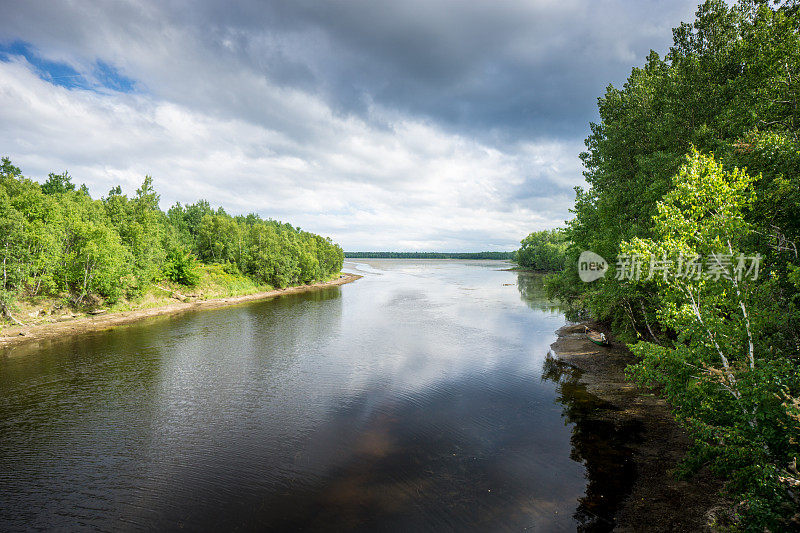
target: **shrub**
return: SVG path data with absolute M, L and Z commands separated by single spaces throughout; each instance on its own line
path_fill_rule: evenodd
M 200 280 L 200 274 L 197 262 L 194 256 L 185 250 L 173 249 L 168 254 L 164 266 L 164 274 L 165 278 L 177 283 L 187 286 L 195 286 Z

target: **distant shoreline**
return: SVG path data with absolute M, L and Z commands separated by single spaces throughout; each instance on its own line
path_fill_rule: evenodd
M 470 260 L 511 260 L 513 253 L 512 251 L 502 252 L 491 252 L 487 251 L 481 252 L 401 252 L 375 251 L 373 252 L 344 252 L 345 259 L 447 259 Z
M 28 326 L 16 326 L 4 328 L 0 336 L 0 350 L 37 341 L 50 340 L 88 332 L 108 330 L 118 326 L 130 324 L 147 318 L 177 314 L 188 311 L 218 308 L 290 294 L 302 293 L 350 283 L 363 277 L 357 274 L 343 273 L 340 277 L 329 281 L 278 289 L 245 295 L 187 302 L 177 302 L 158 307 L 119 312 L 92 316 L 85 316 L 47 323 Z

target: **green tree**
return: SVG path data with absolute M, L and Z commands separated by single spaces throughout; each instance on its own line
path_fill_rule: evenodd
M 609 323 L 622 339 L 632 343 L 643 361 L 633 373 L 640 379 L 660 385 L 698 442 L 694 461 L 707 461 L 728 478 L 731 492 L 747 502 L 747 527 L 781 529 L 798 507 L 797 488 L 785 490 L 794 472 L 787 465 L 796 460 L 798 348 L 800 344 L 800 256 L 800 158 L 798 102 L 800 67 L 800 10 L 795 2 L 709 0 L 699 6 L 694 20 L 675 29 L 672 47 L 663 58 L 652 51 L 641 68 L 634 68 L 622 87 L 609 87 L 598 102 L 600 121 L 592 126 L 583 157 L 587 187 L 577 189 L 573 219 L 567 223 L 567 268 L 546 282 L 550 293 L 563 299 L 574 314 L 582 312 Z M 717 283 L 626 282 L 611 275 L 588 285 L 577 277 L 577 254 L 589 249 L 612 261 L 622 252 L 640 252 L 659 261 L 662 253 L 724 253 L 729 248 L 763 256 L 759 280 L 735 285 L 727 279 Z M 723 168 L 747 168 L 726 173 Z M 715 153 L 714 160 L 698 153 Z
M 77 190 L 68 173 L 50 174 L 43 185 L 22 176 L 21 170 L 4 157 L 0 162 L 0 295 L 4 315 L 8 315 L 8 306 L 17 297 L 69 295 L 78 306 L 101 298 L 111 302 L 123 296 L 133 297 L 141 294 L 157 279 L 162 276 L 187 285 L 198 283 L 199 269 L 195 258 L 222 264 L 228 273 L 243 273 L 260 283 L 282 286 L 321 279 L 341 269 L 343 257 L 342 249 L 330 240 L 274 220 L 263 220 L 256 214 L 233 217 L 220 208 L 215 211 L 205 200 L 185 206 L 177 204 L 166 213 L 161 211 L 152 178 L 147 175 L 133 197 L 127 197 L 119 186 L 114 186 L 103 200 L 93 200 L 85 186 Z
M 797 364 L 775 355 L 762 333 L 767 314 L 758 296 L 757 255 L 747 247 L 751 228 L 746 216 L 754 204 L 753 178 L 740 169 L 727 173 L 718 161 L 693 151 L 674 180 L 674 187 L 658 205 L 658 213 L 654 218 L 654 239 L 635 238 L 622 244 L 623 253 L 634 255 L 661 267 L 696 265 L 695 257 L 710 258 L 704 275 L 695 275 L 694 269 L 669 275 L 663 270 L 643 283 L 658 293 L 661 305 L 657 313 L 660 323 L 676 333 L 676 338 L 657 342 L 640 341 L 631 348 L 642 360 L 628 371 L 642 383 L 661 387 L 667 399 L 697 441 L 691 457 L 698 463 L 709 461 L 717 471 L 726 475 L 737 492 L 745 494 L 752 514 L 769 527 L 777 527 L 779 518 L 794 504 L 782 481 L 800 480 L 790 465 L 800 453 L 800 424 L 796 405 L 800 402 L 800 377 Z
M 48 176 L 48 180 L 42 185 L 41 189 L 44 194 L 53 195 L 60 195 L 70 191 L 75 191 L 75 186 L 71 181 L 71 177 L 66 171 L 61 174 L 50 173 Z
M 536 270 L 551 271 L 561 271 L 565 266 L 567 245 L 563 230 L 557 229 L 553 230 L 544 230 L 531 233 L 521 241 L 521 247 L 515 253 L 512 259 L 522 267 Z
M 24 245 L 27 226 L 24 216 L 13 207 L 5 191 L 0 190 L 0 257 L 2 261 L 2 291 L 14 291 L 18 289 L 25 276 L 22 266 L 28 261 L 27 252 Z
M 102 204 L 78 192 L 72 192 L 71 201 L 65 205 L 65 239 L 63 247 L 61 278 L 64 285 L 73 295 L 74 302 L 79 305 L 91 294 L 97 294 L 111 301 L 116 301 L 123 293 L 126 284 L 125 279 L 130 273 L 131 256 L 129 251 L 125 248 L 119 235 L 108 219 Z

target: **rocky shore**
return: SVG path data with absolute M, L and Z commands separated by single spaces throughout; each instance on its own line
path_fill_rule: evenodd
M 598 416 L 608 418 L 618 424 L 631 424 L 637 427 L 638 439 L 625 445 L 633 450 L 632 458 L 635 474 L 630 492 L 621 502 L 615 514 L 615 531 L 629 532 L 640 531 L 714 531 L 723 519 L 729 503 L 720 495 L 722 484 L 707 471 L 702 471 L 686 481 L 676 479 L 674 472 L 690 445 L 690 439 L 673 417 L 664 401 L 654 395 L 642 390 L 625 378 L 624 368 L 633 361 L 633 356 L 625 346 L 614 339 L 610 331 L 595 323 L 589 322 L 564 326 L 557 331 L 558 339 L 551 347 L 553 355 L 558 361 L 577 370 L 578 382 L 584 385 L 587 391 L 609 404 Z M 611 341 L 611 347 L 601 347 L 591 342 L 583 332 L 586 325 L 605 334 Z

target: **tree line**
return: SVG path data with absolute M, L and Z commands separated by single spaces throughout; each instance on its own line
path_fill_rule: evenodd
M 705 466 L 726 479 L 740 527 L 751 530 L 786 530 L 800 523 L 800 301 L 800 16 L 797 2 L 709 0 L 699 6 L 694 20 L 673 29 L 673 44 L 664 58 L 651 51 L 643 67 L 633 69 L 623 87 L 610 86 L 598 101 L 600 122 L 592 125 L 583 158 L 587 188 L 577 188 L 574 214 L 563 234 L 568 243 L 566 269 L 546 280 L 550 293 L 569 304 L 572 317 L 589 316 L 607 322 L 632 348 L 639 361 L 627 370 L 633 379 L 660 392 L 695 441 L 681 471 L 686 474 Z M 610 268 L 603 278 L 586 284 L 579 277 L 578 256 L 588 249 L 607 259 Z
M 50 174 L 43 184 L 27 178 L 7 157 L 0 164 L 0 261 L 2 265 L 0 300 L 5 315 L 14 299 L 44 296 L 66 296 L 76 307 L 96 298 L 109 303 L 142 295 L 152 283 L 166 278 L 189 286 L 198 282 L 198 263 L 219 263 L 227 270 L 248 276 L 256 283 L 279 287 L 323 279 L 339 271 L 343 261 L 343 250 L 329 239 L 271 219 L 265 220 L 255 214 L 232 216 L 202 200 L 190 205 L 175 204 L 165 212 L 159 208 L 159 196 L 154 189 L 151 177 L 147 176 L 134 195 L 129 198 L 118 185 L 100 199 L 92 199 L 86 186 L 76 187 L 68 173 Z
M 512 258 L 513 252 L 495 252 L 488 251 L 484 252 L 381 252 L 345 252 L 345 258 L 390 258 L 413 259 L 465 259 L 476 260 L 480 259 L 489 260 L 507 260 Z

